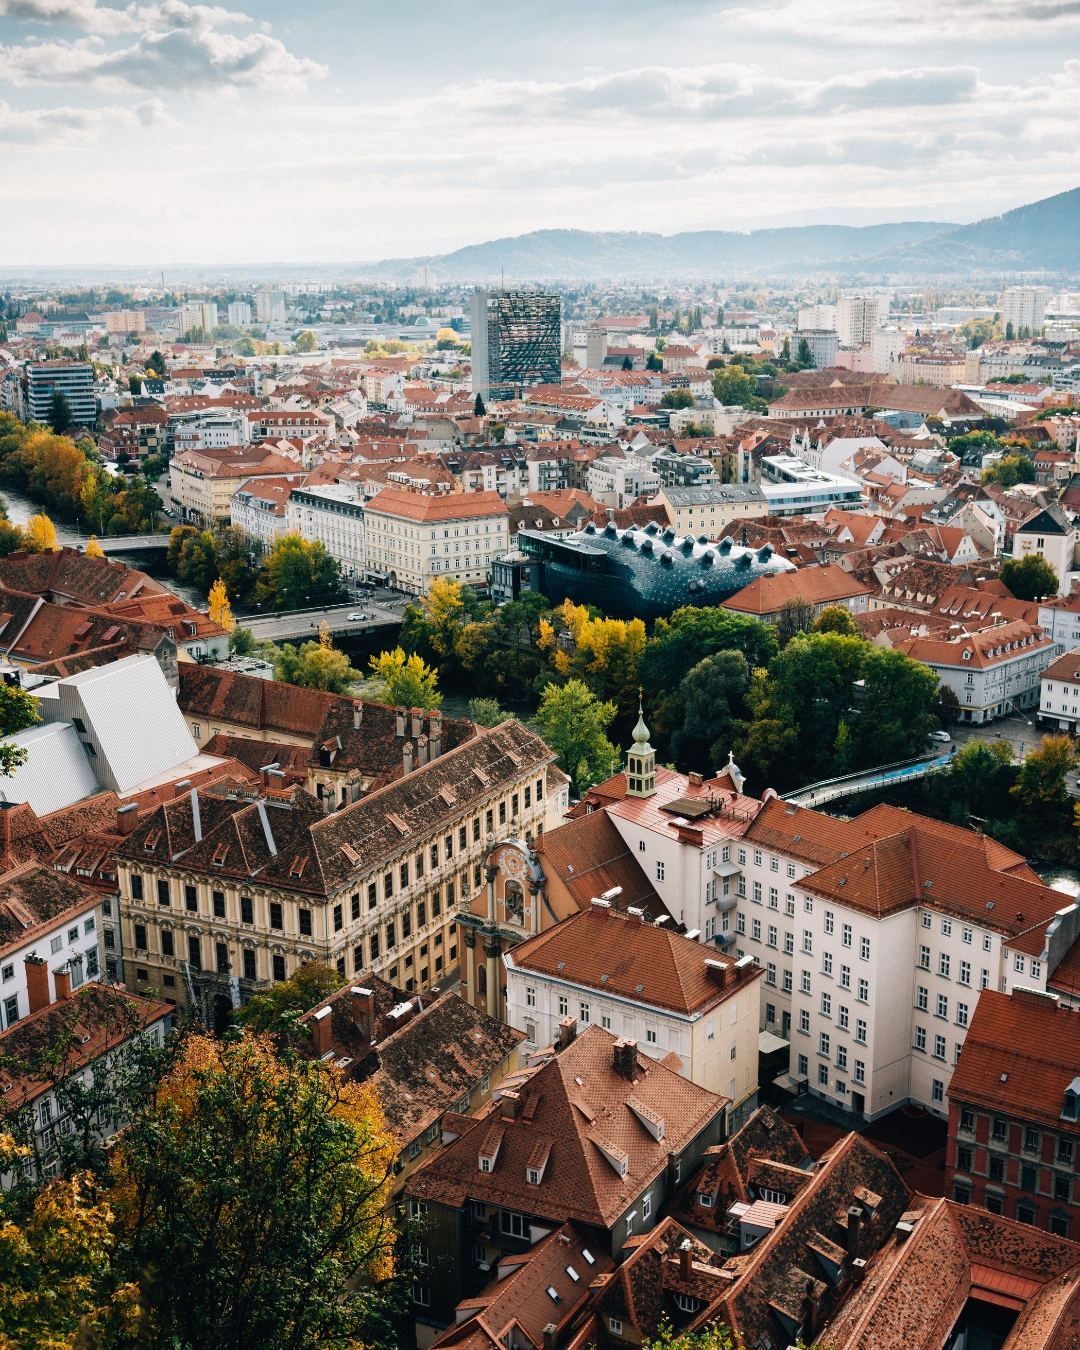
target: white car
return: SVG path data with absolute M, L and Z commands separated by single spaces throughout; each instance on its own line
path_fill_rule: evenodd
M 369 617 L 366 613 L 360 612 L 355 612 L 348 615 L 348 621 L 351 622 L 366 621 Z
M 930 733 L 930 740 L 941 743 L 948 743 L 952 740 L 950 733 L 944 730 L 937 730 Z

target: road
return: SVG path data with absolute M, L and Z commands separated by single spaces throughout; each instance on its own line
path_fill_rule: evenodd
M 385 599 L 392 592 L 380 592 L 376 599 L 351 600 L 349 604 L 262 615 L 238 616 L 238 622 L 251 630 L 256 639 L 273 641 L 306 640 L 314 637 L 324 619 L 334 635 L 360 634 L 380 626 L 400 624 L 407 597 L 400 595 Z M 348 615 L 361 612 L 374 617 L 360 622 L 351 622 Z
M 956 725 L 950 730 L 958 749 L 974 740 L 981 740 L 991 743 L 1000 740 L 1008 742 L 1012 748 L 1015 762 L 1019 763 L 1028 754 L 1039 746 L 1045 732 L 1031 718 L 1021 715 L 1014 715 L 984 726 L 968 726 Z M 1067 777 L 1066 784 L 1071 796 L 1080 800 L 1080 775 L 1072 774 Z

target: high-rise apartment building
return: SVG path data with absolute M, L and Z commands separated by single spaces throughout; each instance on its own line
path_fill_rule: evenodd
M 835 331 L 837 326 L 837 309 L 836 305 L 821 304 L 798 309 L 797 328 L 801 331 L 808 330 Z
M 478 289 L 473 292 L 471 314 L 472 386 L 475 391 L 491 397 L 513 397 L 521 388 L 542 383 L 560 384 L 561 380 L 560 347 L 561 297 L 540 292 Z
M 54 394 L 61 393 L 67 398 L 72 418 L 72 425 L 94 426 L 97 414 L 93 383 L 93 368 L 91 364 L 59 360 L 27 363 L 22 389 L 21 412 L 23 419 L 46 423 L 51 422 L 51 407 Z
M 122 310 L 105 313 L 105 328 L 107 333 L 126 334 L 133 332 L 145 332 L 145 313 L 140 310 L 133 311 Z
M 1045 318 L 1046 308 L 1052 297 L 1052 289 L 1044 286 L 1013 286 L 1003 288 L 1001 299 L 1001 323 L 1003 330 L 1011 323 L 1015 333 L 1021 326 L 1031 329 L 1042 328 Z
M 608 352 L 608 335 L 606 329 L 598 324 L 592 324 L 587 331 L 586 338 L 586 364 L 588 369 L 599 369 L 603 364 Z
M 877 297 L 844 297 L 837 304 L 836 326 L 840 345 L 847 347 L 857 347 L 872 340 L 873 331 L 877 328 L 879 303 Z
M 256 311 L 256 318 L 259 323 L 285 323 L 285 297 L 282 291 L 261 290 L 255 293 Z
M 410 285 L 416 290 L 434 290 L 437 286 L 437 276 L 433 268 L 427 265 L 420 265 L 410 278 Z
M 228 307 L 228 321 L 231 326 L 250 327 L 252 322 L 252 313 L 250 304 L 243 302 L 231 302 Z

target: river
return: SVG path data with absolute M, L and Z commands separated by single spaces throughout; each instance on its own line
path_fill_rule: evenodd
M 206 596 L 197 588 L 177 580 L 158 562 L 142 568 L 186 602 L 204 611 L 206 607 Z M 6 504 L 8 517 L 13 524 L 25 526 L 30 518 L 44 509 L 28 497 L 9 488 L 2 488 L 0 495 Z M 53 519 L 58 544 L 83 550 L 89 537 L 88 532 Z

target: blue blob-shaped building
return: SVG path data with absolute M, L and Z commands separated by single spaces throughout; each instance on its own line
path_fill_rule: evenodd
M 567 598 L 578 604 L 592 604 L 610 617 L 651 620 L 667 616 L 680 607 L 718 605 L 760 576 L 794 570 L 794 564 L 778 556 L 770 543 L 756 549 L 724 539 L 712 544 L 705 537 L 677 536 L 673 527 L 661 528 L 657 523 L 620 530 L 612 522 L 602 529 L 590 523 L 582 531 L 558 540 L 536 531 L 520 530 L 516 536 L 518 548 L 536 565 L 530 588 L 541 592 L 556 605 Z

